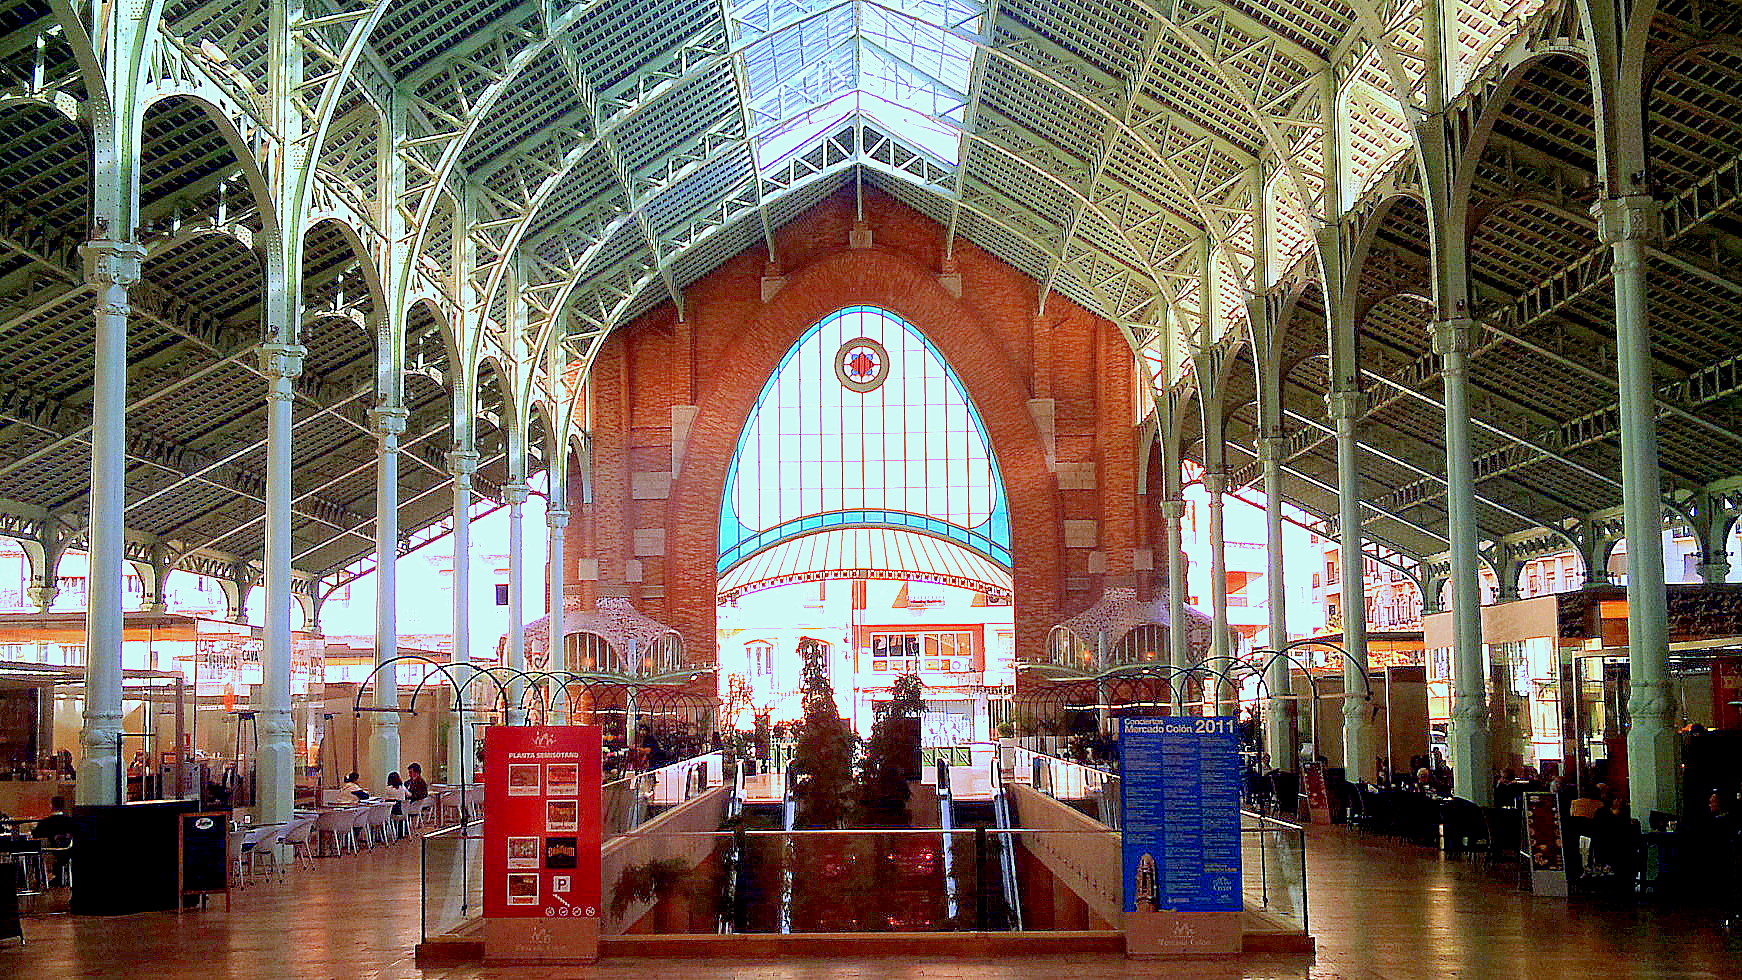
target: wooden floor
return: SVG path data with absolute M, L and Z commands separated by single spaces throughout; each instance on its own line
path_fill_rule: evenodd
M 449 969 L 420 972 L 410 962 L 419 930 L 416 843 L 407 841 L 377 853 L 322 860 L 316 870 L 295 873 L 288 884 L 255 885 L 237 896 L 234 910 L 100 919 L 53 915 L 27 919 L 28 946 L 0 942 L 0 978 L 27 980 L 70 978 L 388 978 L 598 977 L 613 980 L 736 978 L 743 980 L 956 980 L 1157 977 L 1258 978 L 1578 978 L 1582 980 L 1742 977 L 1742 955 L 1706 916 L 1589 902 L 1534 898 L 1517 892 L 1503 873 L 1443 859 L 1432 852 L 1330 828 L 1316 828 L 1309 849 L 1312 927 L 1320 942 L 1318 958 L 1284 957 L 1162 964 L 1092 956 L 1031 957 L 1016 961 L 922 960 L 906 957 L 811 961 L 605 963 L 590 969 Z

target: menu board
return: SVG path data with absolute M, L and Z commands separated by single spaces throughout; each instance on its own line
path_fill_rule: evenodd
M 599 918 L 601 901 L 601 735 L 598 726 L 490 726 L 485 733 L 485 786 L 486 790 L 484 915 L 488 919 L 543 918 Z
M 1120 751 L 1122 766 L 1124 908 L 1128 911 L 1236 912 L 1242 909 L 1239 797 L 1240 770 L 1235 719 L 1229 717 L 1121 718 Z
M 178 913 L 187 907 L 187 898 L 193 895 L 224 894 L 226 912 L 230 906 L 229 870 L 236 856 L 229 853 L 229 811 L 183 812 L 178 817 L 177 842 Z
M 1568 893 L 1558 797 L 1553 792 L 1529 792 L 1521 796 L 1526 854 L 1529 864 L 1532 890 L 1538 894 L 1564 896 Z

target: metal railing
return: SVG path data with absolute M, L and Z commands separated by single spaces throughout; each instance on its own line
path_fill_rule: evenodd
M 484 877 L 482 867 L 483 843 L 482 820 L 459 824 L 424 835 L 420 841 L 420 937 L 425 940 L 454 930 L 468 919 L 481 914 Z
M 1305 829 L 1300 825 L 1242 809 L 1241 828 L 1243 887 L 1246 907 L 1250 910 L 1260 910 L 1297 927 L 1303 933 L 1308 932 L 1307 883 L 1305 848 Z
M 745 933 L 995 931 L 1068 929 L 1068 924 L 1050 925 L 1051 916 L 1021 916 L 1006 880 L 1017 848 L 1024 848 L 1040 862 L 1049 854 L 1101 855 L 1077 865 L 1094 869 L 1097 885 L 1089 899 L 1100 916 L 1116 918 L 1119 899 L 1118 836 L 1109 832 L 986 828 L 838 830 L 744 830 L 681 834 L 644 833 L 653 853 L 681 853 L 703 843 L 704 859 L 661 882 L 651 904 L 629 893 L 630 883 L 604 882 L 607 935 L 633 930 L 663 935 Z M 1050 903 L 1051 889 L 1039 891 Z
M 1305 830 L 1296 824 L 1242 809 L 1241 814 L 1242 867 L 1246 908 L 1265 912 L 1306 932 L 1308 922 L 1306 898 Z M 1014 746 L 1014 778 L 1068 806 L 1095 817 L 1115 832 L 1123 826 L 1120 777 L 1108 771 Z
M 712 752 L 605 783 L 602 789 L 603 827 L 606 839 L 634 830 L 648 820 L 654 807 L 676 806 L 704 793 L 711 786 L 720 785 L 724 778 L 722 753 Z
M 1013 748 L 1013 773 L 1015 781 L 1029 784 L 1036 790 L 1076 809 L 1084 810 L 1114 831 L 1123 827 L 1119 776 L 1107 770 L 1030 750 L 1019 745 Z

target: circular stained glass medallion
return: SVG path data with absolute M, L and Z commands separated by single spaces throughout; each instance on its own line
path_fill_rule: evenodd
M 889 357 L 884 347 L 874 339 L 862 337 L 846 341 L 838 350 L 835 361 L 838 380 L 848 389 L 863 393 L 875 390 L 888 379 L 890 368 Z

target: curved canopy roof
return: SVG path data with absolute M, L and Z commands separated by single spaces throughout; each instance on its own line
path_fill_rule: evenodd
M 979 592 L 1006 600 L 1012 595 L 1012 572 L 972 549 L 935 535 L 886 527 L 857 527 L 816 532 L 784 540 L 739 562 L 719 577 L 719 600 L 729 601 L 749 593 L 795 582 L 853 579 L 931 582 Z

